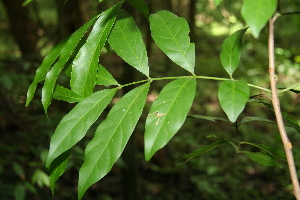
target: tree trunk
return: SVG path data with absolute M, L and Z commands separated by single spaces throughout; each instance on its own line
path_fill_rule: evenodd
M 3 3 L 6 9 L 7 15 L 10 23 L 10 27 L 12 34 L 22 53 L 22 56 L 27 58 L 37 53 L 37 49 L 38 37 L 37 32 L 38 28 L 36 24 L 31 17 L 29 12 L 28 7 L 22 7 L 22 2 L 23 4 L 24 0 L 2 0 Z

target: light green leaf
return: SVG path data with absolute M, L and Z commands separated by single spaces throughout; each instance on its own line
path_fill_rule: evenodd
M 101 16 L 97 19 L 91 32 L 87 39 L 86 43 L 82 46 L 74 60 L 72 67 L 72 71 L 70 83 L 72 90 L 77 93 L 81 96 L 86 97 L 92 94 L 96 82 L 96 78 L 98 65 L 99 56 L 102 49 L 113 25 L 120 7 L 122 5 L 123 1 L 108 9 L 107 11 L 103 12 Z
M 66 101 L 72 103 L 76 102 L 80 102 L 83 98 L 73 91 L 69 89 L 59 85 L 58 84 L 55 88 L 55 90 L 53 96 L 54 99 Z
M 87 146 L 85 152 L 85 159 L 79 173 L 79 187 L 78 191 L 79 199 L 81 199 L 86 189 L 106 175 L 122 153 L 127 142 L 133 131 L 142 112 L 146 99 L 150 83 L 145 84 L 132 90 L 126 94 L 116 104 L 109 113 L 105 121 L 101 123 L 97 129 L 94 137 Z
M 137 9 L 148 19 L 149 13 L 149 7 L 145 4 L 144 0 L 129 0 L 130 4 Z
M 235 122 L 237 119 L 239 115 L 243 110 L 245 106 L 249 99 L 249 88 L 246 82 L 245 81 L 241 81 L 227 80 L 229 81 L 224 81 L 220 84 L 218 94 L 219 101 L 222 108 L 228 117 L 231 122 Z
M 225 40 L 222 46 L 222 50 L 220 55 L 220 59 L 223 67 L 232 78 L 232 75 L 237 68 L 239 63 L 241 52 L 242 37 L 247 29 L 247 28 L 237 31 L 226 39 Z
M 215 7 L 216 6 L 217 6 L 224 0 L 214 0 Z
M 101 113 L 111 100 L 117 89 L 105 89 L 97 92 L 91 95 L 87 98 L 83 100 L 74 107 L 60 122 L 51 138 L 50 144 L 50 148 L 46 164 L 47 169 L 53 161 L 55 159 L 63 153 L 68 150 L 79 141 L 83 138 L 89 128 L 98 118 Z
M 243 151 L 239 153 L 243 153 L 253 161 L 263 165 L 266 166 L 274 166 L 278 165 L 275 158 L 267 154 L 264 154 L 260 152 L 253 152 Z
M 119 84 L 107 70 L 100 64 L 99 64 L 97 76 L 96 84 L 101 85 L 119 85 Z
M 266 24 L 268 21 L 274 14 L 276 10 L 277 4 L 277 0 L 258 0 L 252 1 L 254 0 L 244 0 L 241 12 L 242 16 L 246 23 L 251 29 L 254 37 L 258 39 L 261 30 Z
M 190 30 L 189 29 L 188 24 L 185 18 L 179 17 L 172 13 L 168 11 L 160 11 L 155 14 L 150 14 L 150 24 L 151 34 L 155 42 L 162 51 L 174 62 L 189 72 L 194 73 L 195 61 L 195 44 L 191 43 L 188 34 Z
M 133 18 L 124 10 L 120 10 L 120 12 L 118 15 L 117 20 L 111 33 L 109 37 L 108 41 L 114 51 L 126 62 L 144 74 L 149 77 L 148 59 L 145 45 L 143 41 L 142 36 Z
M 196 84 L 196 80 L 192 78 L 190 79 L 178 79 L 167 84 L 153 103 L 146 121 L 145 132 L 145 156 L 146 160 L 150 159 L 156 151 L 165 146 L 180 128 L 184 122 L 189 111 L 191 107 L 193 100 L 195 96 Z
M 59 75 L 63 69 L 65 65 L 72 56 L 73 52 L 74 52 L 76 47 L 86 32 L 94 22 L 95 20 L 99 15 L 99 14 L 95 16 L 95 17 L 72 34 L 64 46 L 59 53 L 60 55 L 59 59 L 52 68 L 47 74 L 45 78 L 45 82 L 42 91 L 42 103 L 45 111 L 47 114 L 47 109 L 49 106 L 51 102 L 54 89 Z

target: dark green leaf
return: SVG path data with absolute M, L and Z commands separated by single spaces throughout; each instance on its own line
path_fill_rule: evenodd
M 150 14 L 150 24 L 151 34 L 155 42 L 162 51 L 174 62 L 189 72 L 194 73 L 195 61 L 195 44 L 191 43 L 188 34 L 190 30 L 189 29 L 188 24 L 185 18 L 179 17 L 172 13 L 167 11 L 160 11 L 155 14 Z
M 241 81 L 227 80 L 229 81 L 224 81 L 220 84 L 218 94 L 219 101 L 222 108 L 228 117 L 231 122 L 235 122 L 237 119 L 239 115 L 243 110 L 245 106 L 249 99 L 249 87 L 245 81 Z
M 146 161 L 150 159 L 156 151 L 165 146 L 169 141 L 175 134 L 183 124 L 190 109 L 195 96 L 196 84 L 196 80 L 192 78 L 190 79 L 179 79 L 171 82 L 164 87 L 158 96 L 153 103 L 146 121 L 145 134 L 145 155 Z
M 202 116 L 204 115 L 188 115 L 188 117 L 195 118 L 197 118 L 206 120 L 216 122 L 223 121 L 225 122 L 229 122 L 227 119 L 220 117 Z
M 116 104 L 109 113 L 106 119 L 100 125 L 97 129 L 94 138 L 89 143 L 86 148 L 84 162 L 79 173 L 79 184 L 78 193 L 79 199 L 81 199 L 85 191 L 93 184 L 106 175 L 122 153 L 127 142 L 133 131 L 142 112 L 146 99 L 150 83 L 145 84 L 132 90 L 126 94 Z
M 83 138 L 87 131 L 90 127 L 98 118 L 101 113 L 111 100 L 117 89 L 105 89 L 97 92 L 91 95 L 87 98 L 83 100 L 74 107 L 61 121 L 57 127 L 52 137 L 51 136 L 50 148 L 46 164 L 48 168 L 53 161 L 55 159 L 63 153 L 68 150 L 79 141 Z
M 123 1 L 122 1 L 106 11 L 99 17 L 95 23 L 93 28 L 87 39 L 86 43 L 82 46 L 73 62 L 71 78 L 70 84 L 73 91 L 77 93 L 81 96 L 86 97 L 92 94 L 96 82 L 96 78 L 98 65 L 99 56 L 102 49 L 103 48 L 107 38 L 114 23 L 118 12 L 121 5 L 122 5 Z
M 71 90 L 59 85 L 57 85 L 54 92 L 53 97 L 54 99 L 66 101 L 72 103 L 77 102 L 79 102 L 84 98 L 78 95 L 78 94 Z
M 119 85 L 119 84 L 107 70 L 100 64 L 99 64 L 97 76 L 96 84 L 101 85 Z
M 239 63 L 241 52 L 242 37 L 247 29 L 247 28 L 237 31 L 226 39 L 225 40 L 222 46 L 222 50 L 220 55 L 220 59 L 223 67 L 232 78 L 232 75 L 237 68 Z
M 24 7 L 33 1 L 34 0 L 25 0 L 22 4 L 23 8 Z
M 149 7 L 145 4 L 144 0 L 129 0 L 130 4 L 141 12 L 147 19 L 148 21 L 149 11 Z
M 243 153 L 253 161 L 263 165 L 266 166 L 274 166 L 278 165 L 275 158 L 267 154 L 264 154 L 260 152 L 253 152 L 243 151 L 239 153 Z
M 126 62 L 144 74 L 149 77 L 148 59 L 145 45 L 143 41 L 142 36 L 134 20 L 125 10 L 121 10 L 118 15 L 117 20 L 111 33 L 109 37 L 108 41 L 114 51 Z
M 240 123 L 241 124 L 254 121 L 266 122 L 271 123 L 275 123 L 276 125 L 276 122 L 274 121 L 272 121 L 268 119 L 260 117 L 246 117 L 242 119 Z
M 261 30 L 266 24 L 271 17 L 272 17 L 276 10 L 277 4 L 277 0 L 254 0 L 256 1 L 250 0 L 244 0 L 241 12 L 242 16 L 246 23 L 251 29 L 254 37 L 258 39 Z

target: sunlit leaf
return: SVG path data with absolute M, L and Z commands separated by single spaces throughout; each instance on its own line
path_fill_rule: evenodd
M 148 59 L 145 45 L 143 41 L 141 33 L 136 24 L 134 20 L 125 10 L 121 10 L 118 15 L 117 20 L 111 33 L 108 39 L 108 41 L 114 51 L 126 62 L 144 74 L 149 77 Z
M 83 138 L 87 131 L 90 127 L 98 118 L 101 113 L 111 100 L 117 89 L 107 89 L 96 92 L 76 105 L 60 122 L 51 138 L 50 144 L 50 148 L 48 156 L 46 163 L 48 169 L 53 160 L 69 149 L 79 141 Z
M 83 98 L 73 91 L 69 89 L 59 85 L 58 84 L 55 88 L 55 90 L 53 96 L 54 99 L 66 101 L 72 103 L 76 102 L 80 102 Z
M 220 84 L 218 94 L 219 101 L 222 108 L 228 117 L 231 122 L 235 122 L 237 119 L 239 115 L 243 110 L 246 104 L 249 99 L 249 87 L 245 81 L 241 81 L 227 80 L 229 81 L 224 81 Z
M 244 0 L 241 12 L 242 16 L 246 23 L 251 29 L 254 37 L 258 39 L 261 30 L 266 24 L 271 17 L 272 17 L 276 10 L 277 4 L 277 0 L 258 0 L 252 1 L 254 0 Z
M 101 85 L 117 85 L 119 84 L 107 70 L 100 64 L 99 65 L 97 75 L 97 77 L 96 84 Z
M 149 19 L 150 23 L 151 34 L 155 42 L 162 51 L 174 62 L 189 72 L 194 73 L 195 61 L 195 44 L 191 43 L 188 34 L 190 30 L 187 22 L 185 18 L 179 17 L 172 13 L 168 11 L 160 11 L 155 14 L 151 14 Z
M 149 7 L 145 4 L 144 0 L 128 0 L 132 6 L 139 10 L 148 20 L 149 12 Z
M 253 161 L 263 165 L 266 166 L 274 166 L 278 165 L 275 158 L 267 154 L 264 154 L 260 152 L 255 152 L 243 151 L 239 153 L 243 153 Z
M 196 80 L 192 78 L 190 79 L 179 79 L 171 82 L 164 87 L 158 96 L 153 103 L 146 121 L 145 132 L 145 156 L 146 160 L 149 160 L 155 152 L 165 146 L 180 128 L 183 124 L 191 107 L 193 100 L 195 96 L 196 84 Z
M 197 118 L 206 120 L 216 122 L 223 121 L 225 122 L 229 122 L 227 119 L 220 117 L 202 116 L 204 115 L 188 115 L 188 117 L 195 118 Z
M 145 103 L 150 83 L 147 83 L 132 90 L 126 94 L 117 102 L 109 113 L 106 119 L 100 125 L 97 129 L 94 137 L 87 146 L 85 152 L 85 159 L 79 173 L 79 184 L 78 193 L 80 200 L 87 189 L 89 187 L 107 174 L 120 156 L 140 117 Z
M 104 12 L 102 14 L 97 20 L 94 25 L 92 30 L 87 39 L 86 43 L 82 46 L 73 62 L 71 78 L 70 82 L 71 88 L 73 91 L 84 97 L 91 95 L 96 82 L 96 77 L 98 65 L 99 56 L 102 49 L 103 48 L 107 38 L 114 23 L 118 12 L 121 5 L 122 5 L 123 1 L 122 1 Z
M 247 29 L 247 28 L 237 31 L 226 39 L 225 40 L 222 46 L 222 50 L 220 55 L 220 59 L 223 67 L 232 78 L 232 75 L 237 68 L 239 63 L 241 52 L 242 37 Z
M 224 0 L 214 0 L 215 7 L 216 6 L 217 6 Z

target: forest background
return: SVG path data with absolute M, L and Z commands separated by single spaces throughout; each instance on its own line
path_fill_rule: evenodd
M 48 118 L 44 113 L 38 95 L 29 107 L 25 108 L 26 93 L 35 73 L 43 58 L 57 42 L 74 32 L 97 12 L 107 9 L 119 1 L 105 1 L 100 4 L 95 0 L 69 0 L 65 5 L 63 0 L 49 1 L 35 0 L 23 8 L 21 0 L 1 0 L 0 5 L 0 126 L 1 133 L 0 148 L 0 199 L 77 199 L 77 189 L 78 170 L 83 160 L 84 145 L 92 138 L 92 130 L 88 136 L 72 149 L 74 156 L 70 160 L 67 171 L 57 182 L 55 197 L 52 196 L 44 164 L 47 154 L 50 138 L 60 120 L 73 106 L 60 101 L 53 101 L 48 112 Z M 147 163 L 143 157 L 143 122 L 147 116 L 145 114 L 128 144 L 123 155 L 109 174 L 89 189 L 85 195 L 86 199 L 228 199 L 294 199 L 286 163 L 281 163 L 274 167 L 266 167 L 252 161 L 242 154 L 236 154 L 233 148 L 228 145 L 210 152 L 177 168 L 175 167 L 184 161 L 183 156 L 200 147 L 211 142 L 207 136 L 212 135 L 228 138 L 236 138 L 236 131 L 234 127 L 222 122 L 210 122 L 199 119 L 188 118 L 184 125 L 167 146 L 162 149 Z M 196 44 L 196 74 L 210 76 L 227 77 L 226 72 L 222 69 L 219 57 L 223 41 L 226 37 L 245 26 L 240 13 L 242 1 L 224 1 L 217 8 L 211 0 L 156 0 L 146 1 L 151 13 L 164 9 L 186 18 L 190 25 L 190 40 Z M 300 57 L 299 38 L 300 15 L 289 15 L 279 19 L 276 23 L 276 62 L 278 79 L 286 84 L 299 82 Z M 268 88 L 267 29 L 263 28 L 260 38 L 256 39 L 247 31 L 243 39 L 241 63 L 235 75 L 240 79 Z M 124 8 L 133 13 L 146 43 L 149 60 L 154 76 L 173 76 L 186 73 L 170 61 L 155 45 L 150 37 L 148 24 L 139 13 L 126 3 Z M 218 81 L 202 80 L 198 83 L 204 90 L 198 92 L 190 113 L 220 117 L 226 117 L 220 107 L 217 96 Z M 255 122 L 239 127 L 240 138 L 253 142 L 261 142 L 281 149 L 281 141 L 275 124 Z M 101 62 L 114 76 L 121 83 L 128 83 L 139 79 L 139 75 L 132 70 L 117 56 L 113 53 L 104 52 Z M 283 111 L 288 113 L 296 119 L 299 119 L 299 95 L 294 93 L 285 94 L 281 97 Z M 274 120 L 274 113 L 266 107 L 249 103 L 240 117 L 259 116 Z M 296 163 L 299 162 L 299 133 L 288 127 L 288 134 L 293 144 Z M 148 109 L 166 81 L 155 82 L 147 99 Z M 300 1 L 290 0 L 282 2 L 281 7 L 286 11 L 295 11 L 300 8 Z

